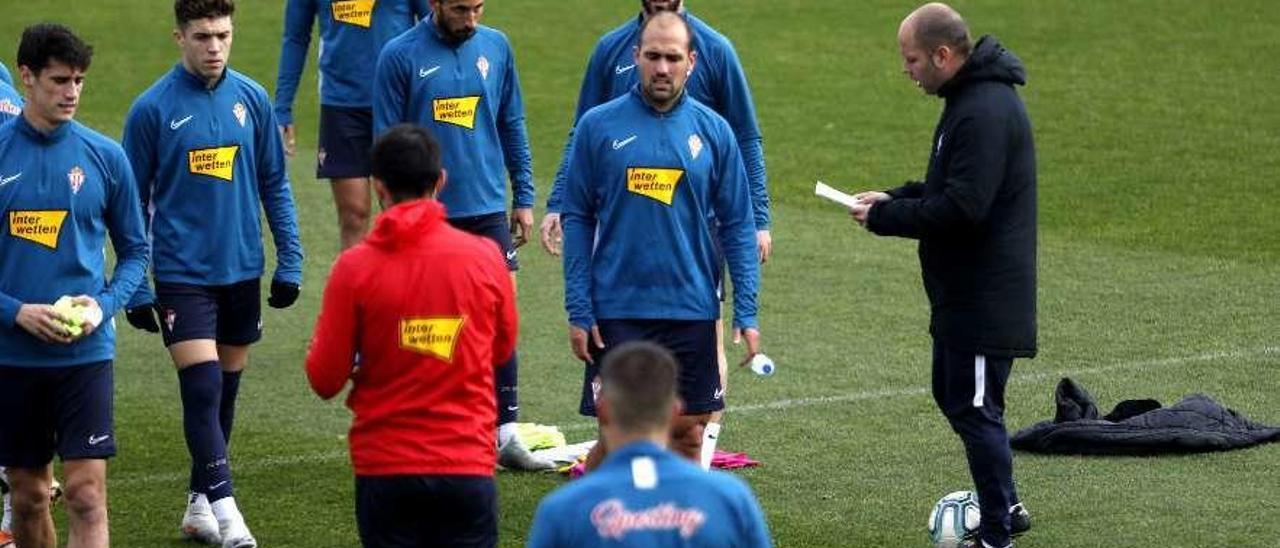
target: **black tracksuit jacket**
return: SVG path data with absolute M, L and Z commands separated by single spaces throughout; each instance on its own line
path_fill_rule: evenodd
M 1036 350 L 1036 277 L 1037 213 L 1035 151 L 1029 116 L 1014 86 L 1025 84 L 1025 70 L 1020 60 L 990 36 L 981 37 L 963 68 L 937 91 L 946 104 L 936 128 L 926 179 L 888 191 L 894 198 L 871 207 L 866 227 L 876 234 L 918 239 L 923 281 L 931 306 L 931 333 L 936 343 L 952 348 L 998 357 L 1034 357 Z

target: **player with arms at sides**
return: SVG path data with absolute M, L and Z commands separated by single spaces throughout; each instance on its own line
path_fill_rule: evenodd
M 0 125 L 19 116 L 22 110 L 23 101 L 18 91 L 13 88 L 10 73 L 4 65 L 0 62 Z M 0 498 L 3 502 L 3 513 L 0 517 L 0 548 L 6 548 L 12 545 L 11 522 L 12 518 L 10 490 L 4 468 L 0 466 Z
M 449 226 L 444 208 L 435 198 L 446 185 L 447 174 L 440 164 L 440 146 L 423 127 L 402 123 L 380 135 L 372 152 L 374 188 L 385 209 L 368 238 L 340 255 L 331 272 L 306 363 L 307 376 L 316 393 L 326 399 L 336 396 L 349 381 L 353 384 L 346 403 L 355 414 L 348 439 L 356 478 L 356 511 L 361 539 L 365 547 L 422 546 L 491 547 L 497 543 L 495 409 L 494 368 L 514 353 L 518 324 L 513 283 L 495 243 Z M 358 371 L 352 374 L 355 354 L 363 357 Z
M 640 14 L 601 37 L 592 54 L 583 78 L 574 123 L 589 109 L 629 92 L 639 79 L 633 52 L 644 20 L 656 13 L 666 11 L 679 13 L 686 20 L 693 32 L 693 50 L 697 52 L 698 62 L 684 87 L 690 96 L 714 110 L 728 121 L 735 135 L 747 170 L 756 227 L 757 250 L 761 264 L 766 262 L 772 253 L 770 202 L 767 190 L 767 176 L 763 152 L 763 142 L 750 89 L 740 60 L 731 42 L 723 35 L 685 9 L 683 0 L 642 0 Z M 541 244 L 549 253 L 560 255 L 561 228 L 560 214 L 568 158 L 567 149 L 547 201 L 547 210 L 540 227 Z M 709 468 L 721 427 L 723 411 L 716 411 L 712 415 L 704 436 L 701 462 L 704 468 Z M 723 323 L 719 319 L 716 326 L 718 362 L 723 390 L 727 389 L 728 362 L 723 341 Z
M 347 249 L 363 238 L 368 230 L 371 210 L 369 174 L 369 151 L 373 142 L 371 88 L 377 56 L 387 42 L 410 28 L 428 13 L 427 0 L 287 0 L 283 40 L 277 78 L 275 113 L 283 135 L 286 154 L 291 158 L 296 152 L 296 126 L 293 114 L 293 104 L 311 40 L 313 24 L 319 22 L 319 84 L 320 104 L 316 177 L 329 179 L 339 222 L 341 249 Z
M 899 26 L 898 37 L 905 72 L 925 93 L 943 98 L 945 107 L 936 128 L 925 180 L 882 192 L 861 192 L 851 213 L 855 220 L 877 235 L 917 239 L 925 289 L 931 303 L 930 331 L 933 339 L 932 385 L 935 402 L 964 444 L 968 464 L 981 504 L 981 527 L 973 546 L 996 548 L 1012 546 L 1012 537 L 1030 529 L 1030 516 L 1016 494 L 1011 450 L 1004 420 L 1005 387 L 1015 358 L 1030 358 L 1036 355 L 1036 165 L 1033 134 L 1028 113 L 1014 86 L 1026 83 L 1026 70 L 1021 61 L 993 36 L 983 36 L 975 44 L 961 15 L 945 4 L 929 3 L 912 12 Z
M 174 4 L 176 40 L 182 60 L 137 98 L 125 122 L 124 144 L 139 180 L 141 201 L 150 215 L 155 295 L 144 285 L 129 304 L 128 320 L 137 328 L 160 333 L 177 370 L 183 409 L 184 434 L 192 460 L 187 509 L 181 524 L 182 536 L 230 548 L 257 546 L 235 501 L 228 451 L 241 375 L 248 362 L 249 345 L 261 338 L 260 279 L 264 272 L 264 249 L 260 213 L 264 209 L 275 243 L 277 264 L 267 303 L 276 309 L 291 306 L 300 292 L 302 251 L 278 127 L 264 88 L 227 65 L 233 38 L 234 0 L 177 0 Z
M 686 19 L 666 11 L 645 19 L 634 58 L 641 82 L 625 95 L 586 112 L 574 132 L 567 173 L 563 211 L 565 296 L 572 353 L 586 362 L 580 413 L 593 417 L 599 361 L 611 346 L 638 339 L 653 341 L 672 349 L 680 362 L 680 392 L 685 404 L 684 415 L 673 424 L 672 449 L 698 463 L 704 428 L 711 413 L 724 408 L 716 353 L 715 321 L 721 315 L 717 287 L 720 266 L 717 242 L 728 262 L 734 290 L 734 325 L 737 337 L 746 337 L 748 360 L 759 351 L 759 332 L 756 321 L 759 266 L 747 178 L 733 132 L 723 118 L 685 93 L 686 78 L 694 71 L 698 57 L 690 48 L 692 35 Z M 590 452 L 586 465 L 590 470 L 609 449 L 603 441 Z
M 18 118 L 0 125 L 0 205 L 5 225 L 0 239 L 0 339 L 0 465 L 6 466 L 12 500 L 14 541 L 24 548 L 52 548 L 58 544 L 51 514 L 52 460 L 55 453 L 62 459 L 70 548 L 95 548 L 109 546 L 106 476 L 107 460 L 116 453 L 113 413 L 113 369 L 115 330 L 110 318 L 139 286 L 147 266 L 148 248 L 133 173 L 123 150 L 117 143 L 74 121 L 93 50 L 63 25 L 41 24 L 24 29 L 18 51 L 18 74 L 27 99 Z M 71 295 L 82 317 L 70 317 L 50 304 Z M 105 279 L 105 243 L 109 235 L 117 260 L 110 280 Z
M 671 428 L 681 415 L 681 402 L 676 392 L 679 365 L 670 351 L 653 343 L 636 341 L 617 346 L 604 360 L 600 369 L 601 387 L 596 404 L 603 437 L 613 451 L 594 472 L 551 493 L 539 504 L 527 544 L 528 548 L 653 547 L 680 547 L 684 546 L 762 548 L 772 546 L 766 522 L 755 496 L 743 481 L 725 472 L 705 471 L 667 449 Z
M 374 124 L 375 136 L 397 123 L 415 123 L 428 129 L 441 144 L 443 164 L 453 176 L 437 198 L 445 206 L 450 224 L 460 229 L 490 238 L 498 244 L 514 277 L 519 267 L 516 248 L 526 243 L 533 221 L 534 184 L 522 96 L 511 46 L 502 32 L 479 24 L 485 8 L 484 0 L 430 0 L 431 15 L 409 31 L 386 44 L 378 60 L 374 86 Z M 497 382 L 499 463 L 508 469 L 543 470 L 554 468 L 553 462 L 533 456 L 515 433 L 518 414 L 518 358 L 514 353 L 509 362 L 499 369 Z M 512 210 L 508 219 L 505 187 L 510 180 Z

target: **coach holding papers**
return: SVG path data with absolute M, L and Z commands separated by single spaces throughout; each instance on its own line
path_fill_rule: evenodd
M 875 235 L 917 238 L 925 288 L 931 304 L 931 333 L 933 337 L 933 394 L 936 402 L 964 443 L 971 473 L 982 503 L 981 545 L 997 548 L 1012 545 L 1011 536 L 1029 529 L 1029 517 L 1018 501 L 1012 474 L 1012 457 L 1003 418 L 1005 384 L 1015 357 L 1033 357 L 1036 352 L 1036 164 L 1030 120 L 1014 86 L 1025 84 L 1025 70 L 1020 60 L 989 35 L 973 43 L 962 17 L 946 5 L 931 2 L 914 11 L 901 24 L 898 36 L 905 71 L 926 93 L 944 98 L 945 108 L 936 129 L 925 181 L 912 183 L 884 192 L 862 192 L 850 214 Z

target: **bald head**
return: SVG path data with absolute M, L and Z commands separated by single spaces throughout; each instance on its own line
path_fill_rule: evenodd
M 641 25 L 637 46 L 643 48 L 647 37 L 659 36 L 664 38 L 674 33 L 682 37 L 686 51 L 692 48 L 692 32 L 685 18 L 675 11 L 659 11 L 645 18 Z
M 931 51 L 944 46 L 949 47 L 954 54 L 962 58 L 967 58 L 972 48 L 972 44 L 967 25 L 959 13 L 948 5 L 938 2 L 923 5 L 915 10 L 904 19 L 899 28 L 899 41 L 904 42 L 909 41 L 917 48 L 927 51 Z

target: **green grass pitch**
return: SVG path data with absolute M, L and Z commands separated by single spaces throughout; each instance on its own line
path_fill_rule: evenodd
M 1270 61 L 1280 5 L 1267 0 L 1141 2 L 1133 0 L 962 0 L 956 4 L 978 34 L 997 34 L 1028 65 L 1030 85 L 1022 91 L 1035 125 L 1040 167 L 1040 358 L 1018 362 L 1009 389 L 1008 423 L 1015 429 L 1052 415 L 1052 388 L 1062 375 L 1078 378 L 1107 406 L 1127 397 L 1154 397 L 1168 404 L 1191 392 L 1206 392 L 1259 421 L 1280 424 L 1280 315 L 1280 184 L 1280 73 Z M 840 209 L 811 196 L 815 178 L 848 189 L 884 188 L 922 175 L 940 103 L 919 93 L 903 75 L 894 34 L 912 2 L 821 0 L 690 0 L 690 9 L 734 39 L 751 80 L 761 118 L 774 201 L 776 257 L 764 268 L 761 320 L 765 347 L 780 367 L 771 379 L 733 371 L 723 448 L 748 452 L 766 464 L 742 473 L 759 495 L 778 546 L 926 546 L 925 518 L 937 497 L 969 484 L 961 448 L 928 397 L 927 312 L 912 242 L 871 237 Z M 267 547 L 356 546 L 350 469 L 345 451 L 346 409 L 310 395 L 301 368 L 326 273 L 336 253 L 337 232 L 328 187 L 313 178 L 315 107 L 313 55 L 298 104 L 300 150 L 291 169 L 308 260 L 302 299 L 288 311 L 266 310 L 266 337 L 252 352 L 232 448 L 238 500 L 259 540 Z M 1280 445 L 1232 453 L 1157 459 L 1015 456 L 1016 477 L 1036 525 L 1018 546 L 1055 548 L 1109 546 L 1274 546 L 1280 539 Z M 175 374 L 158 338 L 123 327 L 117 362 L 117 420 L 120 454 L 109 466 L 112 537 L 118 546 L 177 547 L 187 471 Z M 539 194 L 544 200 L 571 117 L 583 66 L 596 37 L 637 12 L 635 0 L 495 1 L 488 2 L 485 22 L 506 31 L 514 44 L 526 100 Z M 169 2 L 134 0 L 38 0 L 0 5 L 0 56 L 11 69 L 21 27 L 44 19 L 68 23 L 97 47 L 79 119 L 117 137 L 130 101 L 176 61 Z M 567 351 L 559 262 L 527 248 L 520 277 L 523 420 L 561 425 L 573 441 L 591 437 L 591 425 L 575 414 L 580 370 Z M 273 89 L 284 2 L 241 1 L 231 65 Z M 502 545 L 522 546 L 536 503 L 562 480 L 551 475 L 499 475 Z

